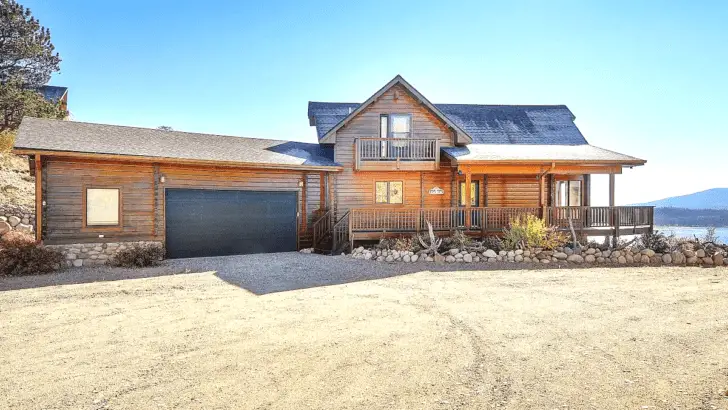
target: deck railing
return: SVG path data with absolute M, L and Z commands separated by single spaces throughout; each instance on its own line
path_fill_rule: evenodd
M 313 227 L 313 247 L 315 248 L 326 236 L 331 230 L 333 223 L 333 212 L 330 210 L 328 210 L 319 218 L 314 222 Z
M 357 165 L 360 167 L 363 162 L 380 161 L 412 161 L 439 162 L 440 154 L 440 149 L 439 140 L 431 138 L 383 138 L 365 137 L 357 139 L 355 148 Z
M 496 208 L 474 207 L 470 208 L 458 207 L 426 208 L 355 208 L 350 210 L 350 232 L 384 232 L 397 233 L 426 231 L 428 221 L 436 231 L 444 231 L 459 230 L 498 233 L 509 224 L 510 220 L 518 215 L 529 214 L 545 219 L 547 224 L 556 226 L 562 229 L 569 229 L 569 219 L 576 230 L 618 229 L 626 227 L 653 227 L 653 207 L 637 207 L 625 206 L 623 207 L 516 207 Z
M 332 227 L 332 251 L 335 252 L 341 250 L 342 246 L 350 242 L 351 230 L 351 226 L 350 222 L 351 218 L 351 211 L 348 211 L 341 216 L 341 217 Z

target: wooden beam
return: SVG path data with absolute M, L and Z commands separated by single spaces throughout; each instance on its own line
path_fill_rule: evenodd
M 36 225 L 35 229 L 36 243 L 42 243 L 42 232 L 43 210 L 42 201 L 43 203 L 42 194 L 42 160 L 40 154 L 35 154 L 35 211 Z
M 551 164 L 547 165 L 531 164 L 497 164 L 489 165 L 481 164 L 463 165 L 461 164 L 457 167 L 462 171 L 467 168 L 473 173 L 480 174 L 507 174 L 511 175 L 526 174 L 532 174 L 539 175 L 546 173 L 569 175 L 598 174 L 619 174 L 623 171 L 621 165 L 567 165 Z

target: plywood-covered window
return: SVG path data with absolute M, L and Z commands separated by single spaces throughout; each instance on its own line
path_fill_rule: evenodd
M 120 190 L 117 188 L 86 188 L 85 197 L 85 218 L 86 226 L 118 226 L 120 219 Z
M 403 181 L 388 181 L 386 182 L 375 182 L 375 202 L 378 204 L 403 204 Z

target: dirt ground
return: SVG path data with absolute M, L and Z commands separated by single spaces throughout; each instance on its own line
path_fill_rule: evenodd
M 128 278 L 115 273 L 87 270 L 73 275 L 99 276 L 99 282 L 41 285 L 38 278 L 0 279 L 0 351 L 0 407 L 16 409 L 136 409 L 140 408 L 259 409 L 350 408 L 412 409 L 502 408 L 527 409 L 728 409 L 728 269 L 672 268 L 661 267 L 494 271 L 414 272 L 376 279 L 256 294 L 212 272 Z

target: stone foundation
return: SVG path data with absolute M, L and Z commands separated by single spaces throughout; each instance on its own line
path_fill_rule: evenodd
M 119 251 L 124 250 L 135 244 L 143 245 L 146 244 L 155 244 L 159 246 L 163 246 L 162 242 L 150 241 L 140 241 L 138 242 L 120 242 L 98 243 L 86 243 L 59 245 L 48 245 L 45 247 L 59 250 L 63 255 L 66 261 L 67 266 L 73 267 L 104 265 Z
M 0 237 L 11 231 L 19 231 L 33 234 L 35 223 L 35 215 L 33 210 L 26 207 L 14 205 L 0 205 Z

